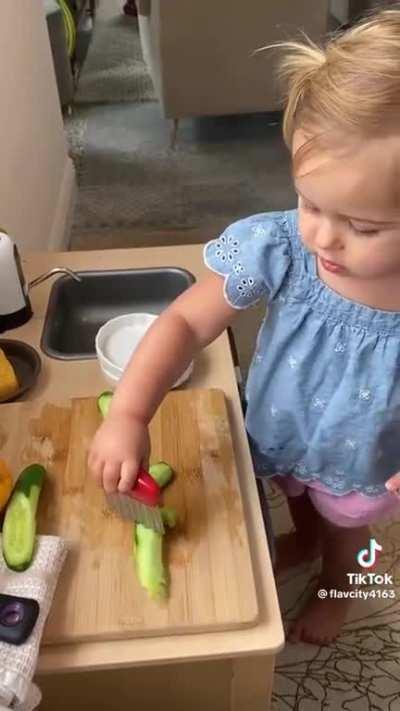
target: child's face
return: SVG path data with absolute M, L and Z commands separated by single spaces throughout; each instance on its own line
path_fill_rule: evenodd
M 324 269 L 343 277 L 354 277 L 360 279 L 377 279 L 400 272 L 400 139 L 392 136 L 361 141 L 349 145 L 344 141 L 327 149 L 313 147 L 305 157 L 294 180 L 299 199 L 299 223 L 301 235 L 306 247 L 317 256 Z M 295 134 L 293 144 L 293 154 L 306 142 L 306 135 L 299 130 Z

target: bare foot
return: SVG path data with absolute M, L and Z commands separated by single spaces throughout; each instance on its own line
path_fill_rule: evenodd
M 325 583 L 322 576 L 317 585 L 310 598 L 303 609 L 299 618 L 293 624 L 290 628 L 287 639 L 293 643 L 302 641 L 314 644 L 328 644 L 335 640 L 339 633 L 347 616 L 347 613 L 352 602 L 350 598 L 338 598 L 330 597 L 329 592 L 332 583 Z M 318 596 L 319 590 L 327 590 L 328 596 L 324 598 Z
M 288 641 L 293 642 L 302 641 L 317 644 L 329 644 L 337 637 L 346 618 L 352 599 L 343 595 L 350 591 L 348 572 L 360 572 L 361 568 L 357 561 L 357 554 L 369 541 L 370 533 L 367 526 L 356 528 L 341 528 L 324 520 L 323 525 L 323 559 L 322 572 L 317 586 L 302 611 L 297 621 L 293 623 L 288 634 Z M 320 590 L 326 591 L 326 596 L 321 595 Z M 336 591 L 337 597 L 332 594 L 329 590 Z
M 278 536 L 275 542 L 276 552 L 276 562 L 274 570 L 276 574 L 279 574 L 306 561 L 313 561 L 321 555 L 322 547 L 321 542 L 317 537 L 313 539 L 303 539 L 296 530 L 292 532 Z

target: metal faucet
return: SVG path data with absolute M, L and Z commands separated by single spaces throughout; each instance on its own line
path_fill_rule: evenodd
M 45 281 L 52 276 L 56 274 L 65 274 L 69 276 L 73 279 L 78 282 L 83 282 L 82 278 L 77 274 L 71 270 L 65 267 L 55 267 L 49 271 L 39 276 L 28 283 L 28 290 L 29 292 L 32 288 Z

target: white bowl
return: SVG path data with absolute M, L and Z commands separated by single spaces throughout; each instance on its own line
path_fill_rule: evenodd
M 134 351 L 148 329 L 158 317 L 154 314 L 142 313 L 131 313 L 114 318 L 105 323 L 99 330 L 96 336 L 95 343 L 97 357 L 102 371 L 108 383 L 115 388 L 125 369 Z M 175 388 L 185 382 L 190 376 L 193 370 L 193 361 L 172 387 Z

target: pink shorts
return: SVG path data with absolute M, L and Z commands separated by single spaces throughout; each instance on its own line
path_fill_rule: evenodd
M 362 494 L 353 492 L 339 496 L 334 494 L 317 480 L 304 484 L 292 475 L 277 475 L 272 478 L 289 498 L 302 495 L 306 490 L 315 508 L 321 516 L 334 524 L 343 527 L 358 527 L 379 522 L 400 512 L 400 501 L 395 495 L 388 492 L 372 497 L 368 497 Z

